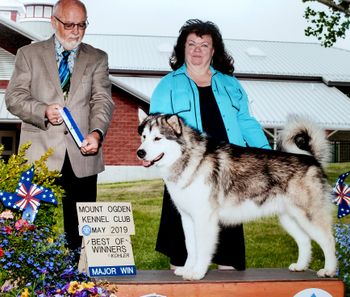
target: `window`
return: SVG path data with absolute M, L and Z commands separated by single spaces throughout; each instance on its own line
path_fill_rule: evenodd
M 13 137 L 9 136 L 3 136 L 1 140 L 2 144 L 4 147 L 4 151 L 12 151 L 13 149 Z
M 25 5 L 26 11 L 26 18 L 44 18 L 48 19 L 51 18 L 53 9 L 53 6 L 49 5 L 27 5 L 26 7 Z
M 1 158 L 2 158 L 7 161 L 10 156 L 15 153 L 16 147 L 15 138 L 16 140 L 16 131 L 0 131 L 0 137 L 1 143 L 4 147 Z
M 31 18 L 34 17 L 34 6 L 32 5 L 28 5 L 30 6 L 26 6 L 26 16 L 27 18 Z
M 42 18 L 43 16 L 43 6 L 35 6 L 35 12 L 34 17 L 37 18 Z
M 52 7 L 50 6 L 44 6 L 44 18 L 51 18 L 52 14 Z

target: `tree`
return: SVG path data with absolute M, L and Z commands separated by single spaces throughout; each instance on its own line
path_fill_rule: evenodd
M 308 6 L 305 11 L 304 18 L 312 24 L 305 29 L 305 36 L 315 36 L 320 40 L 322 45 L 326 47 L 330 47 L 340 38 L 345 38 L 346 32 L 350 26 L 350 0 L 302 0 L 304 3 L 309 2 L 317 2 L 326 6 L 325 10 L 316 11 Z

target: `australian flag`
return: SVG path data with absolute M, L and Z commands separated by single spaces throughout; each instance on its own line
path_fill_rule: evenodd
M 28 171 L 23 172 L 18 183 L 15 193 L 0 191 L 0 199 L 6 208 L 12 208 L 18 210 L 23 211 L 22 218 L 32 223 L 34 221 L 38 211 L 41 201 L 57 205 L 57 201 L 54 195 L 50 189 L 31 183 L 34 175 L 34 165 Z
M 350 187 L 346 184 L 344 182 L 346 178 L 350 173 L 350 171 L 340 175 L 337 180 L 333 192 L 334 197 L 333 201 L 337 206 L 338 204 L 338 218 L 340 218 L 344 217 L 349 214 L 350 214 Z

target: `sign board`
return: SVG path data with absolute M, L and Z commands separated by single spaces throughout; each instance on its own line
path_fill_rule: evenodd
M 136 265 L 135 267 L 130 235 L 135 234 L 135 229 L 132 212 L 131 204 L 126 202 L 97 202 L 95 203 L 77 203 L 77 207 L 79 226 L 79 233 L 83 238 L 83 248 L 86 259 L 87 272 L 90 277 L 113 276 L 132 275 L 136 275 Z
M 81 236 L 98 235 L 106 236 L 107 235 L 135 235 L 135 230 L 131 204 L 127 202 L 96 202 L 94 203 L 77 203 L 77 207 L 79 224 L 79 233 Z
M 113 276 L 132 275 L 136 274 L 136 266 L 135 268 L 130 236 L 117 237 L 115 236 L 103 236 L 99 237 L 84 238 L 86 254 L 88 261 L 88 271 L 90 277 L 103 276 Z

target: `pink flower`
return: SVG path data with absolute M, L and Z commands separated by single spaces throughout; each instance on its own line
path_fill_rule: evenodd
M 24 232 L 27 228 L 28 230 L 29 225 L 28 221 L 23 219 L 20 219 L 16 221 L 15 226 L 16 230 L 21 231 L 23 230 Z
M 13 219 L 14 217 L 11 211 L 12 210 L 7 210 L 3 211 L 0 215 L 0 219 Z

